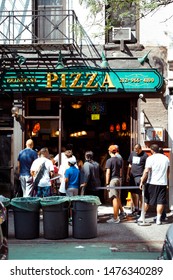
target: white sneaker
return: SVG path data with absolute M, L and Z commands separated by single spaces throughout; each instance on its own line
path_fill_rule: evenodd
M 156 223 L 157 225 L 161 225 L 162 224 L 161 220 L 156 219 Z
M 119 218 L 115 219 L 116 218 L 112 218 L 108 220 L 107 219 L 107 223 L 117 223 L 115 224 L 120 223 L 120 219 Z
M 141 216 L 137 219 L 137 222 L 143 222 L 143 220 Z

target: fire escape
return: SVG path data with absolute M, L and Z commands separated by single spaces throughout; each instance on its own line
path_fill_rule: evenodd
M 66 67 L 70 67 L 75 66 L 79 67 L 86 66 L 93 66 L 97 67 L 97 63 L 101 61 L 101 56 L 82 26 L 79 22 L 77 17 L 73 10 L 61 10 L 54 8 L 56 9 L 51 9 L 32 11 L 0 11 L 0 69 L 1 73 L 5 70 L 22 69 L 26 70 L 33 69 L 56 69 L 58 64 L 62 64 Z

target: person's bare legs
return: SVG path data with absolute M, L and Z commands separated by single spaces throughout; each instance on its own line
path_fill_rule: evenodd
M 142 208 L 142 194 L 139 194 L 138 196 L 139 202 L 138 200 L 139 210 L 140 212 Z
M 141 215 L 138 220 L 140 222 L 144 221 L 143 220 L 143 214 L 145 216 L 146 213 L 149 208 L 149 204 L 144 203 L 144 214 L 143 211 L 141 211 Z M 143 209 L 142 208 L 142 210 L 143 210 Z
M 113 207 L 114 219 L 117 219 L 118 218 L 119 210 L 119 198 L 115 197 L 114 197 L 112 203 L 113 203 Z
M 135 208 L 135 211 L 138 211 L 139 207 L 139 199 L 138 194 L 134 193 L 131 193 L 133 204 Z
M 161 224 L 161 219 L 162 213 L 164 209 L 164 205 L 160 204 L 157 204 L 156 211 L 157 211 L 157 215 L 156 222 L 157 224 Z

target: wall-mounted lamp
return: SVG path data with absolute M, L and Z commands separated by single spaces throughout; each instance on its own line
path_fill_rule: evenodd
M 51 133 L 51 137 L 59 137 L 59 129 L 55 130 L 56 129 L 52 129 Z
M 118 122 L 115 127 L 115 128 L 117 132 L 120 131 L 120 124 Z
M 58 62 L 56 66 L 56 69 L 63 69 L 65 67 L 62 60 L 62 55 L 60 50 L 58 58 Z
M 13 106 L 15 107 L 12 107 L 11 111 L 12 115 L 12 117 L 18 118 L 19 114 L 19 108 L 17 106 Z
M 56 130 L 55 132 L 55 136 L 58 137 L 59 135 L 59 130 Z
M 18 54 L 16 50 L 15 52 L 12 53 L 13 58 L 16 60 L 18 61 L 16 62 L 20 65 L 22 65 L 26 62 L 26 58 L 25 57 Z
M 108 68 L 109 66 L 108 61 L 107 61 L 104 53 L 102 51 L 102 61 L 100 67 L 103 68 Z
M 37 133 L 32 131 L 31 133 L 32 137 L 36 137 L 37 135 Z
M 115 128 L 113 124 L 111 124 L 109 128 L 109 130 L 112 134 L 114 132 Z
M 71 107 L 74 109 L 80 109 L 82 106 L 82 102 L 80 101 L 76 101 L 78 102 L 73 102 L 71 103 Z
M 143 99 L 144 95 L 143 94 L 139 94 L 139 98 L 142 99 Z
M 32 131 L 34 133 L 38 133 L 40 130 L 40 123 L 36 123 L 33 128 Z
M 145 65 L 144 64 L 146 61 L 148 64 L 149 60 L 148 56 L 151 51 L 151 49 L 148 53 L 141 58 L 138 58 L 138 62 L 139 61 L 141 65 Z
M 122 129 L 124 132 L 127 128 L 127 126 L 126 122 L 123 122 L 122 125 Z
M 127 123 L 126 122 L 122 122 L 121 126 L 118 122 L 115 126 L 112 124 L 110 125 L 109 130 L 110 132 L 114 132 L 116 130 L 118 133 L 120 130 L 125 131 L 127 130 Z
M 26 58 L 22 56 L 17 55 L 16 57 L 17 61 L 19 64 L 19 65 L 23 65 L 26 61 Z
M 19 108 L 17 106 L 13 106 L 15 107 L 12 107 L 11 111 L 12 115 L 12 118 L 13 116 L 18 123 L 19 121 L 19 123 L 21 127 L 22 131 L 24 131 L 25 126 L 25 122 L 24 117 L 20 114 L 19 113 Z

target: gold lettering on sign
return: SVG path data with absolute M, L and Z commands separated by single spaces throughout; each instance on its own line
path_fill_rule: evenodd
M 47 84 L 46 88 L 52 88 L 52 82 L 54 82 L 58 80 L 58 75 L 55 73 L 48 73 L 47 76 Z
M 82 75 L 81 73 L 76 74 L 78 73 L 72 73 L 70 77 L 72 78 L 73 76 L 77 76 L 76 77 L 73 81 L 70 86 L 70 88 L 82 88 L 83 87 L 83 83 L 82 83 L 79 85 L 76 84 L 79 82 L 79 81 Z
M 97 76 L 97 73 L 91 74 L 92 73 L 87 73 L 86 75 L 87 79 L 90 75 L 91 76 L 89 80 L 86 85 L 86 88 L 98 88 L 98 84 L 97 82 L 94 86 L 93 83 Z
M 62 74 L 61 77 L 61 83 L 60 88 L 67 88 L 66 85 L 66 74 Z
M 105 88 L 105 85 L 108 85 L 108 88 L 115 88 L 115 86 L 114 86 L 108 73 L 106 73 L 105 77 L 101 86 L 99 87 L 101 88 Z

